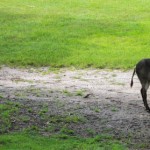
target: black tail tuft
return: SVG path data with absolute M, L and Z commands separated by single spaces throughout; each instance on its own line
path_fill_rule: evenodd
M 133 85 L 133 80 L 131 80 L 130 87 L 131 85 L 131 89 Z
M 132 76 L 130 85 L 132 89 L 133 83 L 133 79 L 136 69 L 134 69 L 133 74 Z

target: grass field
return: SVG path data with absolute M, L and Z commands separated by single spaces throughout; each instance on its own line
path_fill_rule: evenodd
M 55 150 L 108 150 L 106 149 L 113 150 L 125 150 L 126 148 L 126 144 L 123 145 L 120 140 L 116 139 L 115 138 L 114 136 L 106 134 L 102 134 L 91 137 L 85 138 L 77 136 L 75 136 L 73 130 L 71 130 L 67 128 L 67 124 L 76 123 L 81 120 L 73 120 L 75 119 L 71 118 L 68 120 L 63 119 L 58 116 L 53 116 L 53 122 L 53 123 L 51 122 L 49 128 L 45 129 L 45 125 L 41 126 L 39 129 L 38 124 L 36 120 L 34 125 L 33 126 L 30 119 L 31 113 L 30 115 L 26 115 L 25 111 L 24 113 L 24 117 L 18 117 L 22 114 L 18 113 L 26 109 L 25 106 L 17 102 L 11 102 L 7 100 L 3 103 L 0 100 L 0 150 Z M 51 126 L 54 122 L 54 124 L 55 128 L 59 123 L 60 125 L 62 121 L 64 125 L 66 126 L 62 128 L 60 133 L 55 133 L 56 131 L 53 133 L 49 134 L 49 131 L 51 131 Z M 42 112 L 42 118 L 46 118 L 46 122 L 50 121 L 52 117 L 48 117 L 45 113 L 45 108 Z M 19 127 L 18 132 L 17 131 L 18 126 L 22 124 L 22 126 L 25 122 L 29 125 L 26 127 Z M 44 129 L 46 132 L 47 136 L 42 136 L 41 131 L 40 133 L 41 130 L 43 134 Z M 39 118 L 38 114 L 39 113 L 35 112 L 33 113 L 36 114 L 37 118 Z M 15 126 L 13 123 L 17 121 L 18 122 Z M 26 122 L 30 121 L 31 125 Z M 30 112 L 34 111 L 30 108 Z M 40 122 L 44 122 L 44 119 L 40 121 Z
M 15 66 L 43 66 L 64 67 L 68 67 L 72 65 L 76 67 L 87 67 L 110 68 L 132 68 L 138 60 L 144 57 L 150 57 L 150 44 L 149 40 L 150 34 L 150 0 L 99 0 L 62 0 L 64 1 L 56 0 L 10 0 L 0 0 L 0 64 L 3 64 Z
M 107 136 L 106 139 L 101 139 L 105 137 L 99 136 L 98 136 L 94 138 L 85 139 L 75 138 L 65 136 L 65 140 L 61 137 L 51 137 L 53 138 L 44 137 L 36 135 L 37 136 L 33 135 L 16 133 L 14 134 L 4 135 L 0 136 L 0 149 L 3 150 L 11 150 L 9 149 L 18 150 L 42 150 L 40 149 L 47 150 L 104 150 L 108 149 L 115 150 L 125 150 L 125 147 L 119 143 L 117 142 L 111 142 L 111 141 Z

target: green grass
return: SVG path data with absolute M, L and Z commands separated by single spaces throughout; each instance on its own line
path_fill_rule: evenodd
M 17 115 L 17 111 L 18 112 L 20 107 L 21 107 L 19 103 L 5 102 L 5 104 L 0 104 L 0 134 L 3 133 L 8 132 L 11 127 L 12 129 L 12 115 Z
M 75 126 L 82 122 L 82 125 L 87 121 L 85 117 L 75 115 L 69 116 L 52 116 L 48 117 L 46 114 L 48 105 L 46 104 L 41 108 L 42 112 L 38 116 L 37 112 L 30 113 L 27 112 L 32 112 L 28 107 L 16 102 L 5 100 L 3 98 L 2 102 L 0 99 L 0 150 L 42 150 L 40 149 L 47 150 L 103 150 L 107 149 L 116 150 L 122 150 L 126 149 L 126 145 L 112 135 L 106 134 L 97 135 L 92 129 L 88 129 L 87 132 L 90 136 L 87 138 L 80 137 L 80 133 L 79 136 L 74 129 L 69 126 L 71 125 Z M 32 121 L 36 115 L 37 120 Z
M 27 150 L 51 150 L 94 150 L 103 150 L 107 149 L 116 150 L 125 150 L 125 146 L 121 145 L 119 142 L 115 141 L 111 138 L 107 136 L 98 136 L 94 138 L 82 139 L 84 138 L 79 138 L 64 136 L 50 137 L 52 138 L 47 137 L 43 137 L 38 135 L 32 135 L 21 133 L 17 133 L 13 134 L 9 134 L 1 135 L 0 138 L 0 149 L 3 150 Z
M 132 68 L 138 60 L 145 57 L 150 57 L 150 44 L 149 40 L 150 34 L 150 0 L 144 0 L 93 0 L 95 1 L 87 0 L 25 0 L 27 1 L 21 0 L 1 0 L 0 3 L 0 59 L 0 65 L 5 64 L 15 66 L 37 66 L 68 67 L 72 65 L 76 67 L 87 67 L 110 68 Z

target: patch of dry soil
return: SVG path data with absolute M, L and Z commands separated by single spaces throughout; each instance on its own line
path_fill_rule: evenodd
M 110 133 L 115 135 L 116 137 L 121 138 L 123 137 L 127 139 L 132 140 L 132 144 L 137 143 L 143 143 L 148 144 L 150 140 L 150 114 L 146 112 L 141 98 L 140 91 L 141 86 L 135 74 L 134 80 L 134 84 L 132 90 L 130 87 L 130 82 L 132 74 L 132 71 L 127 71 L 123 72 L 119 70 L 96 70 L 92 69 L 84 70 L 73 70 L 61 69 L 58 73 L 50 72 L 48 68 L 32 69 L 15 69 L 6 67 L 0 68 L 0 96 L 6 98 L 17 101 L 25 101 L 33 106 L 37 104 L 38 102 L 43 103 L 49 103 L 49 110 L 54 114 L 64 114 L 69 115 L 73 113 L 81 116 L 86 118 L 86 122 L 83 124 L 75 126 L 69 126 L 72 128 L 79 134 L 83 136 L 87 136 L 87 129 L 94 131 L 96 134 L 104 132 Z M 150 97 L 148 94 L 148 100 Z

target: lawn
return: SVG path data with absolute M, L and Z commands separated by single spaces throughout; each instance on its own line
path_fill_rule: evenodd
M 31 135 L 23 133 L 16 133 L 14 134 L 8 134 L 0 136 L 0 149 L 3 150 L 21 150 L 45 150 L 104 150 L 108 149 L 115 150 L 124 150 L 126 149 L 124 146 L 117 142 L 111 142 L 111 140 L 105 139 L 101 136 L 98 136 L 94 138 L 83 139 L 79 138 L 67 137 L 68 136 L 58 137 L 51 137 L 53 138 L 38 136 L 40 135 Z
M 85 67 L 108 68 L 132 68 L 139 59 L 146 57 L 150 57 L 150 44 L 149 40 L 150 34 L 150 0 L 99 0 L 54 0 L 0 0 L 0 65 L 5 64 L 11 66 L 37 66 L 68 67 L 72 66 L 84 68 Z
M 119 140 L 114 137 L 114 136 L 106 134 L 98 134 L 95 136 L 86 138 L 78 136 L 75 135 L 73 130 L 71 130 L 67 128 L 67 124 L 69 124 L 73 123 L 77 124 L 80 120 L 73 118 L 63 118 L 58 116 L 48 117 L 44 108 L 40 115 L 36 112 L 17 102 L 13 102 L 6 100 L 4 100 L 4 104 L 1 99 L 0 97 L 0 150 L 56 150 L 104 150 L 108 149 L 115 150 L 125 150 L 126 148 L 126 144 L 124 144 Z M 52 132 L 52 125 L 53 123 L 53 128 L 57 126 L 62 123 L 66 125 L 59 130 L 62 132 Z M 36 113 L 36 118 L 43 118 L 41 119 L 39 124 L 36 120 L 32 124 L 32 119 L 29 118 L 34 114 L 31 114 L 33 111 L 35 116 Z M 52 121 L 49 126 L 49 128 L 45 128 L 46 126 L 47 125 L 43 125 L 39 127 L 38 126 L 44 122 L 49 122 L 51 119 Z M 29 114 L 24 110 L 28 109 Z M 23 110 L 24 114 L 21 113 Z M 14 123 L 17 122 L 16 124 Z

